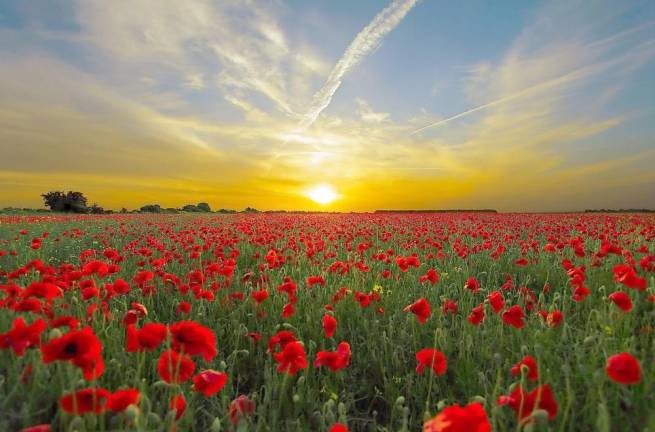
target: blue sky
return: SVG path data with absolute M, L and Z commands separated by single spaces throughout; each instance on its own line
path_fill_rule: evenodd
M 512 211 L 570 210 L 594 207 L 655 207 L 655 142 L 655 2 L 439 1 L 189 1 L 57 1 L 0 2 L 0 169 L 1 205 L 39 206 L 39 193 L 52 189 L 82 188 L 91 199 L 112 208 L 136 207 L 154 200 L 168 207 L 204 200 L 216 207 L 282 209 L 371 210 L 377 208 L 462 208 L 490 207 Z M 311 200 L 312 191 L 321 186 L 337 198 L 326 205 Z

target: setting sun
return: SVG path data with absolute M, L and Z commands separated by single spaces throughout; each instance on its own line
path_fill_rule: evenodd
M 332 186 L 324 184 L 316 186 L 307 192 L 307 196 L 312 200 L 318 203 L 323 205 L 328 204 L 332 202 L 339 197 L 338 195 Z

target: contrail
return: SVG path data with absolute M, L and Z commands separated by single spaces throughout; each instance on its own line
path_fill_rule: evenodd
M 394 29 L 419 0 L 394 0 L 391 4 L 375 16 L 373 20 L 355 37 L 331 72 L 325 84 L 314 96 L 310 107 L 304 115 L 299 125 L 300 129 L 305 129 L 315 122 L 319 115 L 330 103 L 333 96 L 341 84 L 345 75 L 379 46 L 385 35 Z
M 574 70 L 561 76 L 551 79 L 545 81 L 526 88 L 515 93 L 488 103 L 478 106 L 428 125 L 422 127 L 411 132 L 409 135 L 413 135 L 427 129 L 439 126 L 446 123 L 473 113 L 493 106 L 502 104 L 512 100 L 517 99 L 538 91 L 573 80 L 590 73 L 587 67 L 582 67 Z

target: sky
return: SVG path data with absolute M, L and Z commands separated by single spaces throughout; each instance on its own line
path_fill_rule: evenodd
M 370 211 L 376 209 L 419 209 L 492 208 L 502 211 L 567 211 L 591 208 L 655 208 L 655 1 L 530 1 L 362 0 L 358 1 L 102 0 L 0 0 L 0 207 L 43 207 L 40 194 L 52 190 L 77 190 L 107 209 L 136 208 L 149 203 L 175 208 L 188 203 L 208 202 L 212 208 L 278 210 Z

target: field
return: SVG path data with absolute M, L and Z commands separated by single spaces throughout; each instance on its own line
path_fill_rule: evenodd
M 640 431 L 655 430 L 655 216 L 624 214 L 322 214 L 35 216 L 0 216 L 0 431 L 13 431 L 40 425 L 40 431 L 51 430 L 149 430 L 341 431 L 417 431 L 464 430 Z

